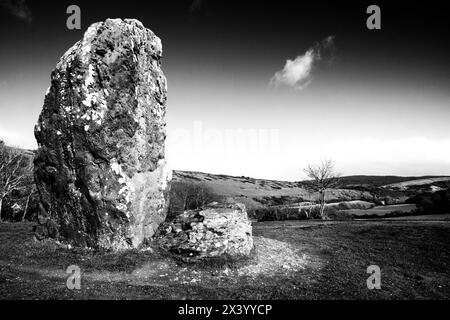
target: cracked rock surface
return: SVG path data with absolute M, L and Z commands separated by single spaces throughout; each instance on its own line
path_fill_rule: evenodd
M 159 241 L 162 246 L 167 250 L 178 255 L 185 260 L 192 260 L 225 256 L 235 258 L 245 257 L 249 256 L 253 248 L 252 228 L 244 204 L 222 204 L 214 202 L 198 210 L 188 210 L 176 218 L 173 222 L 164 224 L 160 228 Z
M 35 136 L 39 146 L 35 161 L 35 180 L 40 196 L 39 224 L 35 231 L 38 238 L 52 237 L 79 246 L 96 247 L 115 249 L 137 248 L 153 235 L 160 224 L 165 220 L 171 175 L 165 160 L 165 140 L 166 136 L 165 109 L 167 90 L 166 79 L 161 69 L 162 48 L 160 39 L 140 22 L 133 19 L 109 19 L 93 24 L 87 29 L 82 40 L 78 42 L 64 54 L 51 75 L 51 85 L 46 94 L 43 108 L 35 129 Z

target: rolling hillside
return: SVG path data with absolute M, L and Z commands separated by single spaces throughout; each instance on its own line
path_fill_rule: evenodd
M 272 206 L 285 205 L 295 206 L 303 202 L 312 201 L 316 200 L 317 195 L 308 191 L 305 187 L 308 183 L 304 181 L 295 182 L 257 179 L 243 176 L 239 177 L 224 175 L 218 175 L 199 172 L 174 171 L 173 183 L 181 182 L 190 183 L 208 188 L 212 192 L 225 198 L 232 198 L 237 201 L 244 203 L 247 207 L 249 211 L 260 208 Z M 339 189 L 331 189 L 326 194 L 326 202 L 336 202 L 360 200 L 374 202 L 375 198 L 385 201 L 384 197 L 394 198 L 392 204 L 401 203 L 408 197 L 401 190 L 391 191 L 391 187 L 401 183 L 409 185 L 419 184 L 432 181 L 445 181 L 450 179 L 445 177 L 410 177 L 388 176 L 349 176 L 341 178 L 341 185 Z
M 431 178 L 426 178 L 414 180 L 410 180 L 397 183 L 390 184 L 383 186 L 384 188 L 399 189 L 403 189 L 403 190 L 411 187 L 420 186 L 430 185 L 437 184 L 441 182 L 450 182 L 450 177 L 429 177 Z
M 394 186 L 397 184 L 408 182 L 409 183 L 413 183 L 413 181 L 417 181 L 435 179 L 443 179 L 442 177 L 430 176 L 412 177 L 390 176 L 384 176 L 362 175 L 355 175 L 349 176 L 341 177 L 340 181 L 342 186 L 345 187 L 363 186 L 378 187 L 387 186 L 385 187 Z M 450 179 L 449 177 L 445 178 L 446 180 Z
M 197 172 L 174 171 L 174 182 L 189 182 L 202 185 L 210 189 L 216 194 L 234 199 L 245 204 L 249 210 L 273 205 L 292 204 L 308 201 L 315 200 L 316 194 L 307 191 L 305 187 L 306 182 L 294 182 L 258 179 L 246 177 L 238 177 L 223 175 L 219 175 Z M 372 195 L 369 192 L 345 189 L 333 189 L 326 193 L 326 201 L 345 201 L 365 199 L 371 199 Z

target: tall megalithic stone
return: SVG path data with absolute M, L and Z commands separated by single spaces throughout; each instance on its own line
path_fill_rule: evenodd
M 39 147 L 34 162 L 35 166 L 34 177 L 40 196 L 39 223 L 35 230 L 37 238 L 53 237 L 77 246 L 114 249 L 137 248 L 153 235 L 157 228 L 165 219 L 171 175 L 165 160 L 165 107 L 167 92 L 166 80 L 161 68 L 162 47 L 160 39 L 140 22 L 133 19 L 108 19 L 90 26 L 82 39 L 67 51 L 60 60 L 51 76 L 51 85 L 45 97 L 44 105 L 35 129 L 35 136 Z

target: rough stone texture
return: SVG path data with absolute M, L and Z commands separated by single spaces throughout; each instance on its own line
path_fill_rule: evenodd
M 180 257 L 188 259 L 197 259 L 217 257 L 225 255 L 232 258 L 244 257 L 249 256 L 253 247 L 252 229 L 244 204 L 221 204 L 214 202 L 198 210 L 192 210 L 186 211 L 175 219 L 172 223 L 167 223 L 161 226 L 160 243 L 167 250 L 180 255 Z
M 36 229 L 37 238 L 52 237 L 80 246 L 122 249 L 140 246 L 145 240 L 152 236 L 159 225 L 165 219 L 171 175 L 165 160 L 165 106 L 167 90 L 166 80 L 160 66 L 162 51 L 161 40 L 137 20 L 108 19 L 90 26 L 82 39 L 66 52 L 57 65 L 51 76 L 51 85 L 45 97 L 43 109 L 35 129 L 35 134 L 39 147 L 35 162 L 35 180 L 40 196 L 39 225 Z

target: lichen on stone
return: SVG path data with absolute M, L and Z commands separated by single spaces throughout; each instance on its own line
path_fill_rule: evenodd
M 212 203 L 196 210 L 187 210 L 173 221 L 165 224 L 160 227 L 159 241 L 162 247 L 178 256 L 184 260 L 188 261 L 225 256 L 231 258 L 243 258 L 247 257 L 251 254 L 253 247 L 252 227 L 245 208 L 244 204 L 230 204 Z

